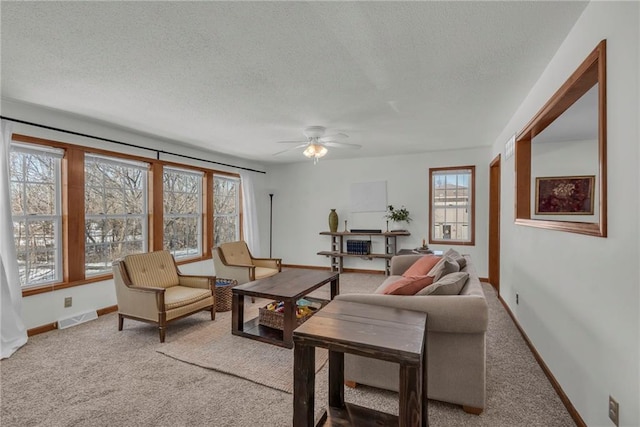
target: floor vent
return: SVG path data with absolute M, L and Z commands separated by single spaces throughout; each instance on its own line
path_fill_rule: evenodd
M 58 320 L 58 329 L 63 329 L 83 323 L 92 320 L 97 319 L 97 312 L 94 310 L 89 311 Z

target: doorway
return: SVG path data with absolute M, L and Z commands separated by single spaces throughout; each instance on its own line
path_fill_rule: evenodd
M 489 272 L 489 281 L 499 294 L 500 286 L 499 287 L 500 279 L 500 193 L 501 185 L 500 181 L 501 173 L 501 156 L 499 153 L 490 164 L 489 200 L 489 245 L 488 250 Z

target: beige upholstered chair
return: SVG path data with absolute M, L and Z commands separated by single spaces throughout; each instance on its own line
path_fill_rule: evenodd
M 202 310 L 209 310 L 211 314 L 211 320 L 215 320 L 215 276 L 188 276 L 180 274 L 173 257 L 167 250 L 154 252 L 130 255 L 113 263 L 113 271 L 117 297 L 119 321 L 118 330 L 122 331 L 124 317 L 151 323 L 157 323 L 159 327 L 160 341 L 164 343 L 166 323 L 187 316 Z
M 241 241 L 224 243 L 215 248 L 213 252 L 213 257 L 215 272 L 218 277 L 237 280 L 238 284 L 243 284 L 248 282 L 275 275 L 281 271 L 281 259 L 277 258 L 254 258 L 251 254 L 245 241 Z

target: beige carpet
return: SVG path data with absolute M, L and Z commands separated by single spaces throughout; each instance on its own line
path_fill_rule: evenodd
M 293 402 L 292 394 L 253 383 L 238 377 L 176 360 L 157 351 L 204 327 L 219 323 L 224 330 L 230 329 L 230 320 L 220 312 L 213 323 L 205 311 L 172 323 L 168 329 L 166 344 L 159 344 L 157 327 L 142 322 L 126 321 L 122 332 L 117 331 L 117 314 L 111 313 L 84 324 L 31 337 L 28 343 L 11 357 L 0 362 L 0 426 L 5 427 L 97 426 L 112 427 L 126 426 L 157 427 L 194 426 L 236 427 L 265 426 L 282 427 L 291 426 Z M 487 333 L 487 408 L 480 416 L 464 413 L 458 405 L 429 400 L 429 425 L 439 427 L 576 427 L 574 423 L 490 286 L 484 285 L 489 305 L 489 327 Z M 345 398 L 348 402 L 397 414 L 399 397 L 393 392 L 363 386 L 345 389 Z M 385 278 L 381 275 L 345 273 L 340 278 L 341 294 L 375 289 Z M 327 403 L 327 363 L 316 376 L 316 413 Z
M 184 362 L 229 374 L 269 387 L 289 393 L 293 393 L 293 350 L 234 335 L 231 334 L 231 311 L 217 313 L 215 322 L 204 322 L 195 330 L 161 346 L 157 351 L 165 355 Z M 245 303 L 245 319 L 252 319 L 258 315 L 258 307 L 262 306 L 269 301 L 257 299 L 255 303 Z M 320 370 L 327 361 L 327 351 L 323 349 L 316 349 L 316 372 Z

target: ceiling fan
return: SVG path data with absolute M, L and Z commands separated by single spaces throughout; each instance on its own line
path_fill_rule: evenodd
M 309 158 L 313 158 L 315 165 L 320 158 L 327 154 L 328 148 L 326 147 L 360 149 L 361 145 L 342 142 L 338 140 L 348 138 L 348 134 L 340 133 L 325 136 L 326 128 L 321 126 L 312 126 L 307 128 L 302 132 L 308 140 L 286 141 L 278 141 L 278 143 L 289 144 L 298 144 L 296 146 L 273 154 L 274 156 L 297 149 L 304 148 L 303 154 Z

